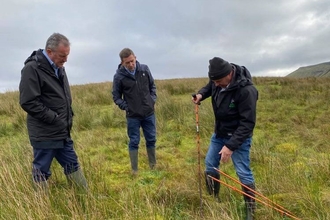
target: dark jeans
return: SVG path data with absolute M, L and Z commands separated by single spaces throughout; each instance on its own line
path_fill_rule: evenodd
M 47 180 L 51 175 L 50 167 L 54 157 L 63 168 L 65 176 L 76 171 L 79 169 L 79 165 L 78 158 L 74 150 L 73 146 L 73 142 L 70 138 L 66 140 L 64 140 L 63 148 L 49 149 L 33 148 L 33 152 L 34 156 L 32 173 L 34 181 L 38 182 Z
M 253 174 L 250 168 L 250 150 L 252 138 L 247 138 L 239 148 L 233 152 L 231 158 L 235 167 L 236 173 L 239 178 L 240 182 L 247 185 L 254 183 L 254 179 Z M 219 169 L 221 156 L 219 154 L 222 148 L 230 138 L 216 138 L 216 134 L 212 134 L 211 140 L 207 154 L 205 159 L 206 171 L 212 173 L 217 172 L 214 167 Z
M 129 150 L 138 150 L 139 146 L 140 138 L 140 127 L 142 127 L 143 132 L 146 142 L 146 147 L 149 148 L 155 148 L 156 138 L 156 129 L 155 114 L 154 114 L 142 119 L 135 118 L 131 118 L 127 117 L 127 132 L 130 140 L 129 141 Z

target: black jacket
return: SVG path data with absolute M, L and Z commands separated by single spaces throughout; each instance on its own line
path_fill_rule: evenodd
M 122 65 L 119 65 L 116 73 L 113 78 L 113 87 L 112 91 L 113 99 L 116 105 L 121 109 L 126 111 L 126 116 L 134 118 L 144 118 L 153 114 L 154 112 L 154 105 L 156 101 L 156 87 L 153 78 L 149 69 L 147 65 L 141 64 L 136 60 L 136 71 L 134 76 L 127 71 Z
M 232 64 L 235 74 L 230 84 L 226 90 L 220 92 L 221 88 L 215 86 L 215 84 L 211 81 L 197 93 L 202 94 L 202 100 L 212 96 L 212 102 L 215 118 L 215 133 L 217 137 L 230 138 L 226 145 L 229 149 L 234 150 L 239 148 L 246 138 L 252 137 L 256 121 L 256 105 L 258 98 L 258 91 L 254 86 L 249 71 L 243 66 Z
M 20 105 L 27 113 L 27 125 L 29 136 L 31 141 L 47 141 L 62 140 L 70 137 L 70 130 L 72 126 L 72 121 L 73 113 L 71 107 L 72 100 L 68 81 L 64 67 L 62 77 L 58 78 L 57 77 L 54 70 L 40 49 L 31 54 L 24 63 L 25 65 L 21 71 L 21 80 L 19 85 L 20 99 Z

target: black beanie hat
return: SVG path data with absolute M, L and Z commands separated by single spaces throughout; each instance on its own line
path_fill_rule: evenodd
M 232 68 L 231 64 L 223 59 L 218 57 L 214 57 L 213 59 L 209 60 L 209 72 L 208 74 L 210 79 L 213 80 L 217 80 L 222 78 L 226 76 L 231 72 Z

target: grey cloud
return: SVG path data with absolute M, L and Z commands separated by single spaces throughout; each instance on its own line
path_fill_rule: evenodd
M 43 47 L 48 36 L 54 32 L 64 33 L 72 43 L 71 52 L 66 66 L 71 84 L 83 84 L 93 82 L 111 81 L 114 73 L 120 60 L 118 54 L 122 48 L 129 47 L 134 50 L 140 63 L 147 63 L 156 79 L 195 77 L 207 77 L 208 60 L 215 56 L 221 56 L 228 61 L 247 66 L 254 76 L 284 76 L 299 67 L 329 61 L 330 53 L 327 47 L 327 43 L 330 36 L 330 2 L 325 0 L 313 1 L 286 1 L 282 0 L 269 2 L 260 0 L 244 1 L 230 1 L 208 0 L 202 1 L 172 0 L 164 1 L 144 0 L 140 1 L 130 0 L 125 1 L 105 0 L 91 2 L 86 0 L 58 1 L 47 1 L 35 0 L 27 2 L 23 0 L 12 0 L 4 3 L 0 10 L 2 15 L 0 25 L 1 30 L 0 39 L 4 63 L 0 68 L 1 81 L 0 85 L 1 91 L 11 88 L 17 88 L 20 77 L 20 71 L 26 58 L 32 51 Z

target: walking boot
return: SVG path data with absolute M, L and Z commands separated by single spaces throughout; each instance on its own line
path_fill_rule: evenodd
M 70 183 L 77 186 L 82 189 L 86 191 L 88 190 L 88 185 L 85 177 L 81 169 L 78 169 L 78 170 L 74 172 L 69 174 L 66 176 L 69 183 Z
M 130 150 L 129 153 L 131 165 L 132 173 L 134 176 L 138 174 L 138 150 Z
M 253 220 L 254 218 L 256 206 L 255 199 L 255 193 L 252 191 L 244 187 L 242 187 L 243 192 L 244 192 L 249 195 L 253 197 L 254 198 L 251 198 L 245 195 L 243 195 L 245 203 L 246 209 L 246 220 Z M 253 190 L 255 190 L 255 184 L 253 183 L 251 184 L 250 184 L 245 185 Z
M 155 169 L 156 163 L 156 155 L 155 148 L 147 148 L 147 152 L 149 164 L 150 169 L 153 170 Z
M 215 199 L 219 202 L 220 202 L 219 196 L 220 184 L 218 181 L 214 180 L 208 176 L 211 176 L 219 180 L 220 180 L 220 174 L 215 172 L 209 172 L 205 171 L 205 176 L 206 188 L 209 194 L 209 195 L 213 195 Z

